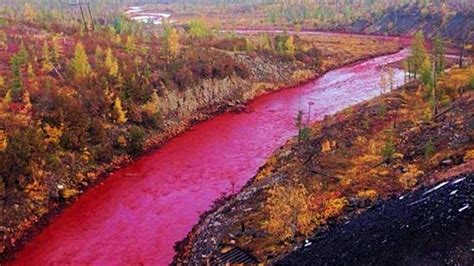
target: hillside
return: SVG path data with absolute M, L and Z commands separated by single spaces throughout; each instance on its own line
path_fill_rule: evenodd
M 444 7 L 439 7 L 434 5 L 425 7 L 416 4 L 399 7 L 390 7 L 381 14 L 373 16 L 369 18 L 362 17 L 355 20 L 354 22 L 336 27 L 341 30 L 352 32 L 371 34 L 406 35 L 411 35 L 418 31 L 422 31 L 427 37 L 433 38 L 438 32 L 444 39 L 451 40 L 453 44 L 470 43 L 474 42 L 474 10 L 470 9 L 454 11 Z

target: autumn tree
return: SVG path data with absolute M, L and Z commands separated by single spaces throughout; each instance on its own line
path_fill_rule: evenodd
M 424 61 L 427 56 L 427 54 L 425 46 L 425 40 L 422 32 L 420 31 L 415 34 L 411 47 L 411 53 L 409 58 L 412 69 L 415 79 L 420 72 Z
M 127 35 L 126 40 L 125 46 L 125 50 L 130 53 L 134 52 L 136 50 L 136 46 L 134 37 L 131 35 Z
M 75 45 L 74 57 L 71 61 L 70 66 L 73 72 L 76 79 L 79 79 L 87 77 L 91 72 L 91 67 L 88 61 L 88 59 L 87 54 L 83 45 L 80 41 Z
M 285 51 L 287 55 L 292 56 L 295 54 L 296 46 L 295 48 L 294 38 L 293 36 L 289 36 L 285 43 Z
M 36 15 L 36 14 L 31 6 L 27 3 L 25 3 L 23 10 L 23 15 L 24 19 L 30 22 L 31 22 L 35 19 Z
M 122 103 L 120 97 L 116 97 L 113 108 L 113 114 L 115 121 L 116 121 L 121 124 L 122 124 L 126 123 L 127 119 L 126 114 L 127 112 L 123 110 Z
M 106 52 L 105 61 L 105 63 L 104 64 L 108 71 L 109 75 L 114 76 L 112 77 L 117 77 L 119 73 L 119 67 L 117 59 L 115 58 L 111 49 L 109 47 Z
M 42 49 L 42 64 L 41 68 L 44 72 L 48 73 L 53 70 L 54 67 L 52 62 L 51 59 L 51 55 L 49 47 L 47 43 L 45 42 Z
M 53 36 L 52 40 L 51 55 L 51 61 L 54 65 L 58 65 L 61 52 L 61 47 L 59 43 L 59 38 L 56 34 L 56 36 Z
M 178 54 L 180 46 L 179 41 L 179 35 L 175 28 L 170 27 L 166 27 L 164 36 L 165 42 L 165 47 L 167 51 L 171 57 L 175 57 Z

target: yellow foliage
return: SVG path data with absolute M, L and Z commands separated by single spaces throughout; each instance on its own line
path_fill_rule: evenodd
M 474 160 L 474 149 L 470 149 L 472 150 L 468 150 L 465 155 L 464 158 L 465 161 Z
M 265 210 L 270 218 L 262 224 L 267 232 L 283 240 L 293 237 L 298 232 L 302 234 L 308 234 L 314 229 L 315 225 L 312 214 L 309 209 L 308 202 L 309 197 L 306 189 L 302 185 L 290 186 L 277 185 L 269 190 Z
M 362 190 L 357 193 L 357 196 L 360 198 L 365 199 L 369 199 L 373 200 L 376 199 L 378 194 L 376 190 L 372 189 L 368 189 L 366 190 Z
M 136 46 L 134 38 L 132 35 L 129 35 L 127 36 L 126 37 L 125 50 L 128 52 L 134 52 L 136 50 Z
M 114 77 L 117 77 L 119 73 L 119 66 L 117 60 L 114 56 L 111 49 L 109 47 L 106 52 L 105 63 L 104 63 L 106 68 L 108 69 L 110 75 Z
M 322 144 L 321 151 L 325 153 L 325 152 L 329 152 L 330 151 L 336 146 L 336 142 L 335 141 L 331 141 L 326 139 L 327 140 L 324 140 Z
M 123 110 L 121 99 L 118 97 L 117 96 L 114 102 L 114 106 L 113 111 L 114 111 L 115 119 L 118 123 L 122 123 L 120 124 L 126 123 L 127 120 L 126 115 L 127 112 Z
M 122 147 L 126 147 L 127 145 L 127 140 L 125 136 L 124 135 L 120 135 L 117 140 L 117 141 L 121 148 Z
M 58 128 L 50 126 L 51 125 L 47 124 L 44 126 L 44 130 L 46 134 L 46 143 L 50 144 L 54 144 L 54 145 L 58 144 L 63 133 L 63 125 L 60 125 L 62 126 Z
M 36 201 L 44 201 L 47 197 L 47 189 L 44 184 L 45 183 L 39 182 L 35 180 L 33 183 L 30 183 L 26 185 L 25 191 L 29 196 L 32 199 Z
M 334 217 L 340 214 L 345 206 L 347 205 L 347 201 L 346 198 L 342 197 L 340 198 L 332 199 L 327 202 L 323 212 L 321 215 L 322 218 L 326 220 L 327 219 Z
M 5 151 L 8 146 L 8 141 L 6 133 L 2 130 L 0 130 L 0 152 L 1 152 Z
M 289 55 L 294 55 L 296 48 L 294 42 L 294 38 L 293 36 L 289 36 L 285 44 L 286 48 L 286 53 Z
M 155 114 L 159 111 L 159 97 L 157 93 L 155 92 L 153 92 L 151 96 L 151 100 L 142 107 L 143 110 L 150 115 Z
M 36 14 L 31 6 L 27 3 L 25 3 L 24 6 L 23 12 L 23 16 L 26 20 L 31 22 L 32 21 L 35 19 L 36 15 Z
M 75 189 L 69 189 L 67 188 L 60 191 L 60 192 L 63 198 L 68 199 L 73 197 L 77 195 L 78 193 L 79 195 L 79 191 Z
M 171 56 L 173 57 L 177 55 L 179 51 L 180 46 L 179 41 L 179 35 L 175 28 L 167 28 L 165 31 L 165 44 L 168 51 Z
M 416 165 L 408 165 L 408 171 L 403 174 L 399 177 L 399 181 L 405 189 L 408 189 L 414 187 L 418 182 L 418 178 L 424 175 L 424 172 L 419 170 L 418 169 Z

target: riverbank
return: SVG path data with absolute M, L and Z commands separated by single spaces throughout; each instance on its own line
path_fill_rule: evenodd
M 449 170 L 460 164 L 468 163 L 460 169 L 464 172 L 472 171 L 473 132 L 471 126 L 474 107 L 474 96 L 472 92 L 456 98 L 436 116 L 430 117 L 428 104 L 423 101 L 422 90 L 417 82 L 406 87 L 350 108 L 311 126 L 308 140 L 299 143 L 296 139 L 292 139 L 277 151 L 237 195 L 219 200 L 212 210 L 202 215 L 199 224 L 195 226 L 187 238 L 176 246 L 177 254 L 174 262 L 178 264 L 211 262 L 236 247 L 263 263 L 272 263 L 305 244 L 305 239 L 332 224 L 344 222 L 362 213 L 380 200 L 423 186 L 429 186 L 458 174 L 450 174 Z M 470 67 L 465 74 L 469 75 Z
M 260 95 L 283 88 L 287 88 L 315 78 L 323 73 L 343 64 L 349 64 L 363 59 L 400 50 L 398 45 L 387 45 L 387 43 L 378 43 L 374 40 L 369 41 L 370 45 L 364 48 L 364 43 L 356 39 L 360 47 L 354 50 L 361 54 L 337 51 L 340 45 L 342 50 L 343 43 L 329 43 L 327 47 L 322 49 L 324 54 L 326 65 L 320 72 L 301 71 L 302 64 L 291 67 L 277 64 L 273 61 L 260 63 L 260 66 L 254 67 L 253 78 L 249 81 L 234 77 L 220 81 L 207 81 L 206 85 L 201 84 L 186 91 L 194 94 L 196 103 L 191 105 L 190 94 L 185 93 L 160 96 L 160 102 L 167 103 L 168 106 L 180 106 L 185 107 L 178 116 L 179 120 L 170 120 L 164 132 L 148 138 L 142 154 L 149 154 L 173 138 L 180 135 L 197 123 L 209 119 L 215 115 L 229 110 L 241 108 L 244 103 Z M 41 215 L 34 215 L 26 218 L 21 216 L 22 227 L 6 226 L 1 229 L 5 237 L 3 242 L 5 246 L 2 255 L 2 259 L 11 258 L 13 253 L 19 250 L 31 239 L 40 232 L 55 217 L 66 207 L 70 205 L 89 189 L 103 184 L 110 172 L 115 171 L 133 162 L 133 158 L 128 156 L 116 157 L 111 163 L 102 165 L 91 172 L 83 174 L 82 182 L 66 182 L 62 184 L 71 192 L 67 197 L 60 197 L 58 201 L 50 201 L 49 203 L 40 205 L 43 211 Z M 251 67 L 255 59 L 236 54 L 237 57 Z M 208 96 L 196 91 L 209 91 Z M 211 104 L 206 100 L 214 94 Z M 270 84 L 268 80 L 278 81 Z M 185 98 L 187 106 L 183 106 Z M 16 225 L 9 222 L 4 224 Z M 3 219 L 8 219 L 8 215 Z M 258 86 L 254 86 L 258 82 Z

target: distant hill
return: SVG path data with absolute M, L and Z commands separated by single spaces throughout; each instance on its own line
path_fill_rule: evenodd
M 474 9 L 462 10 L 455 12 L 442 7 L 433 5 L 425 7 L 415 4 L 398 7 L 390 7 L 382 15 L 360 18 L 347 25 L 341 25 L 340 28 L 350 32 L 356 32 L 372 34 L 407 35 L 422 30 L 426 36 L 431 37 L 435 35 L 439 32 L 443 38 L 448 39 L 457 44 L 462 43 L 464 39 L 467 42 L 473 42 L 474 38 Z

